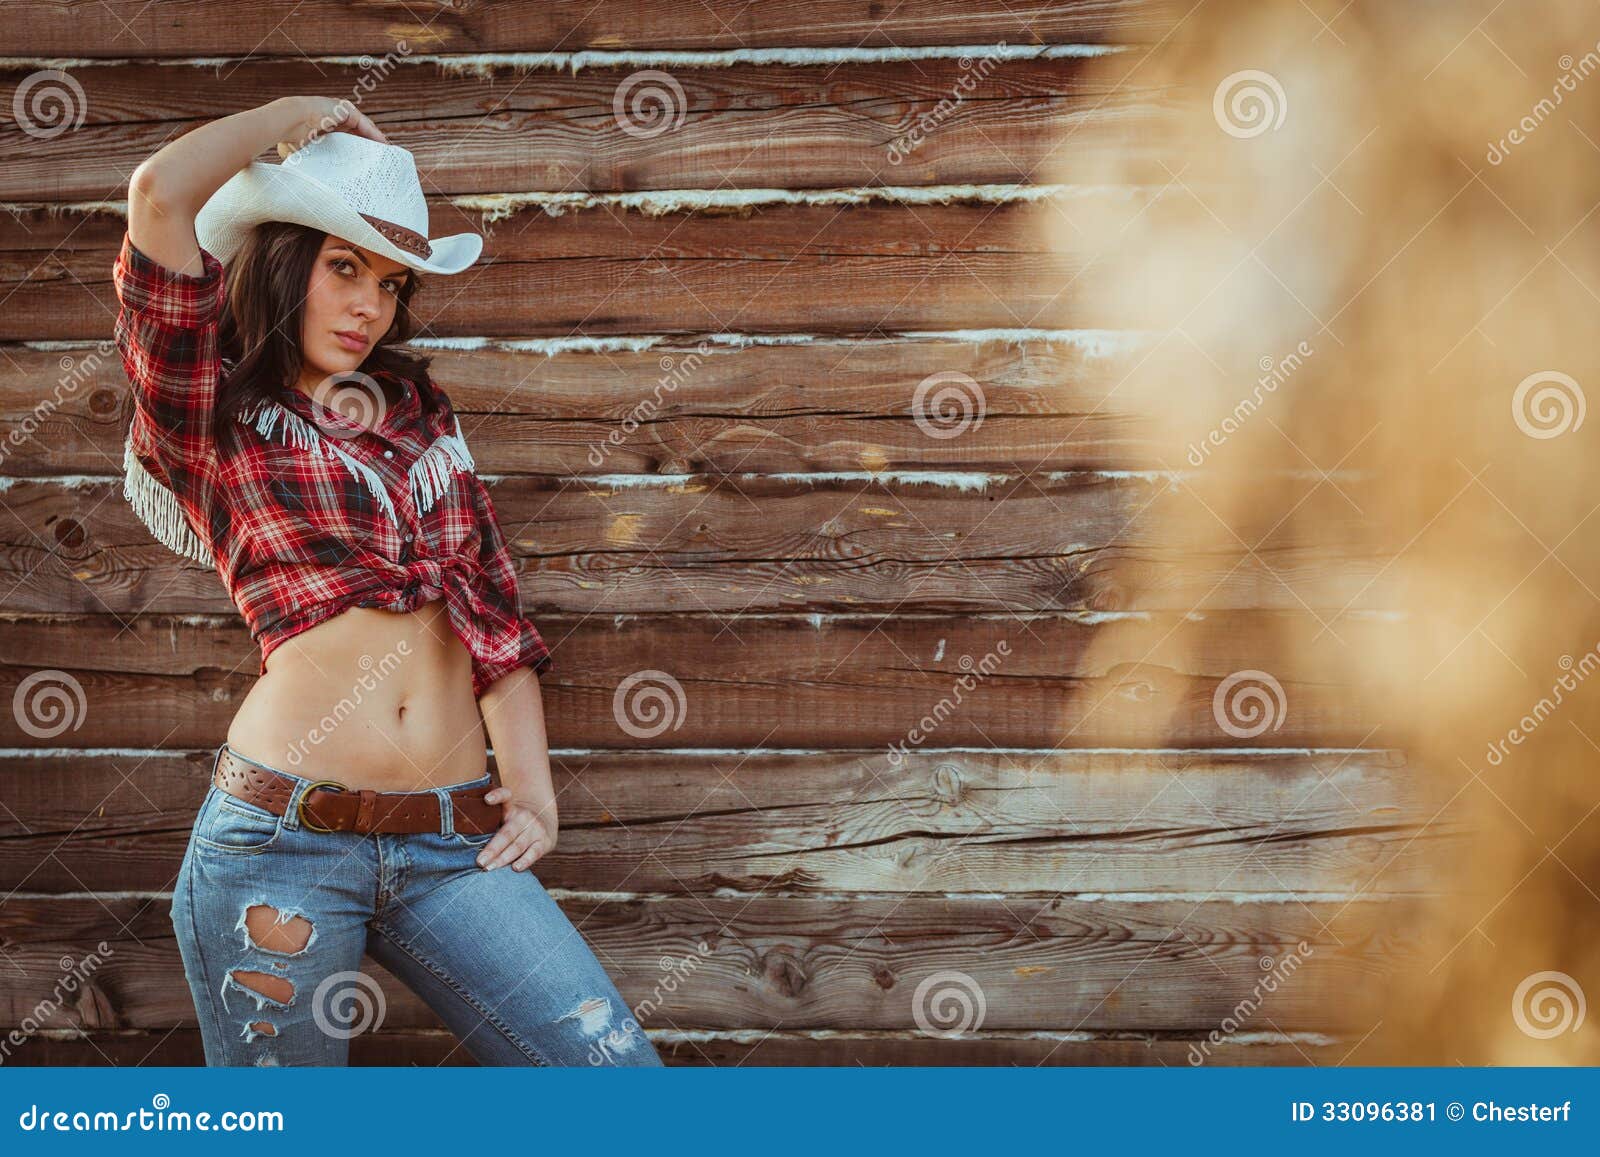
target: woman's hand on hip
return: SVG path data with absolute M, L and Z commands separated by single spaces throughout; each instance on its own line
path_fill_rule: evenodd
M 535 801 L 515 799 L 508 788 L 500 784 L 484 795 L 485 803 L 505 803 L 502 824 L 493 837 L 478 854 L 477 861 L 487 871 L 509 864 L 517 871 L 525 870 L 556 847 L 558 819 L 553 803 L 541 808 Z

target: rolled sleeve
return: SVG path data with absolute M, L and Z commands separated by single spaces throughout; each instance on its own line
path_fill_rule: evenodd
M 131 433 L 134 452 L 155 462 L 154 473 L 168 480 L 179 497 L 204 507 L 218 471 L 213 422 L 221 371 L 217 332 L 225 301 L 223 268 L 215 256 L 201 249 L 205 272 L 195 275 L 170 270 L 139 250 L 125 232 L 122 248 L 113 268 L 113 282 L 121 307 L 115 325 L 115 338 L 133 394 L 135 413 Z
M 500 613 L 499 620 L 503 625 L 497 635 L 495 652 L 509 657 L 497 660 L 477 659 L 474 665 L 475 693 L 480 696 L 494 681 L 511 671 L 527 665 L 540 675 L 553 666 L 549 650 L 534 623 L 525 615 L 515 565 L 488 489 L 479 479 L 475 486 L 480 547 L 478 561 L 486 586 L 485 597 Z
M 126 233 L 113 270 L 113 284 L 121 307 L 155 324 L 171 329 L 198 329 L 220 320 L 225 300 L 225 281 L 221 261 L 207 250 L 200 248 L 203 270 L 200 274 L 189 274 L 167 268 L 131 243 L 131 234 Z
M 141 495 L 141 514 L 167 545 L 199 557 L 206 551 L 221 470 L 214 434 L 214 415 L 222 371 L 218 334 L 225 307 L 225 283 L 222 264 L 214 255 L 201 248 L 203 273 L 189 274 L 170 269 L 136 247 L 126 232 L 113 269 L 113 284 L 120 306 L 113 335 L 131 388 L 134 412 L 125 443 L 132 491 Z M 168 515 L 155 514 L 165 501 L 148 489 L 150 480 L 170 492 L 196 538 L 191 539 Z
M 548 649 L 537 629 L 530 620 L 524 618 L 517 620 L 516 650 L 513 658 L 499 661 L 486 661 L 475 657 L 473 675 L 475 697 L 481 697 L 493 683 L 508 673 L 523 667 L 531 667 L 537 675 L 541 675 L 552 666 L 552 660 Z

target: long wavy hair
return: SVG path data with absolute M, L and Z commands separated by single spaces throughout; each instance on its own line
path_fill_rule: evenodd
M 226 304 L 218 329 L 219 355 L 226 360 L 213 419 L 219 447 L 237 447 L 237 415 L 258 401 L 279 398 L 297 382 L 304 363 L 300 340 L 309 281 L 327 235 L 325 231 L 295 223 L 271 221 L 255 226 L 225 269 Z M 429 358 L 395 347 L 413 336 L 419 327 L 408 304 L 420 287 L 415 269 L 398 292 L 394 319 L 388 331 L 376 341 L 358 371 L 375 377 L 382 372 L 417 382 L 425 409 L 431 405 Z

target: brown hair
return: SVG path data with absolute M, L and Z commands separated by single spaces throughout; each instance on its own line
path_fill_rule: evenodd
M 218 330 L 219 355 L 226 361 L 212 426 L 219 436 L 219 448 L 234 444 L 236 415 L 257 401 L 279 397 L 297 381 L 304 362 L 300 341 L 307 285 L 328 233 L 296 223 L 271 221 L 255 225 L 225 269 L 226 305 Z M 374 376 L 384 372 L 421 383 L 428 381 L 429 358 L 395 348 L 395 344 L 409 340 L 419 328 L 408 304 L 420 287 L 414 268 L 397 294 L 397 306 L 391 328 L 375 342 L 358 371 Z M 420 389 L 426 407 L 431 391 Z

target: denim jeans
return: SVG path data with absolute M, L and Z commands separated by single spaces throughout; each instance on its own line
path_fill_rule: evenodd
M 448 791 L 491 784 L 488 773 L 469 782 L 428 789 L 441 800 L 441 831 L 418 833 L 321 832 L 301 824 L 297 804 L 313 780 L 297 775 L 287 812 L 281 817 L 211 786 L 196 816 L 173 894 L 172 921 L 197 1013 L 207 1065 L 346 1065 L 351 1037 L 381 1027 L 385 998 L 375 982 L 359 971 L 364 952 L 379 962 L 428 1004 L 480 1065 L 662 1065 L 661 1059 L 580 934 L 530 871 L 479 868 L 475 855 L 493 837 L 455 833 Z

